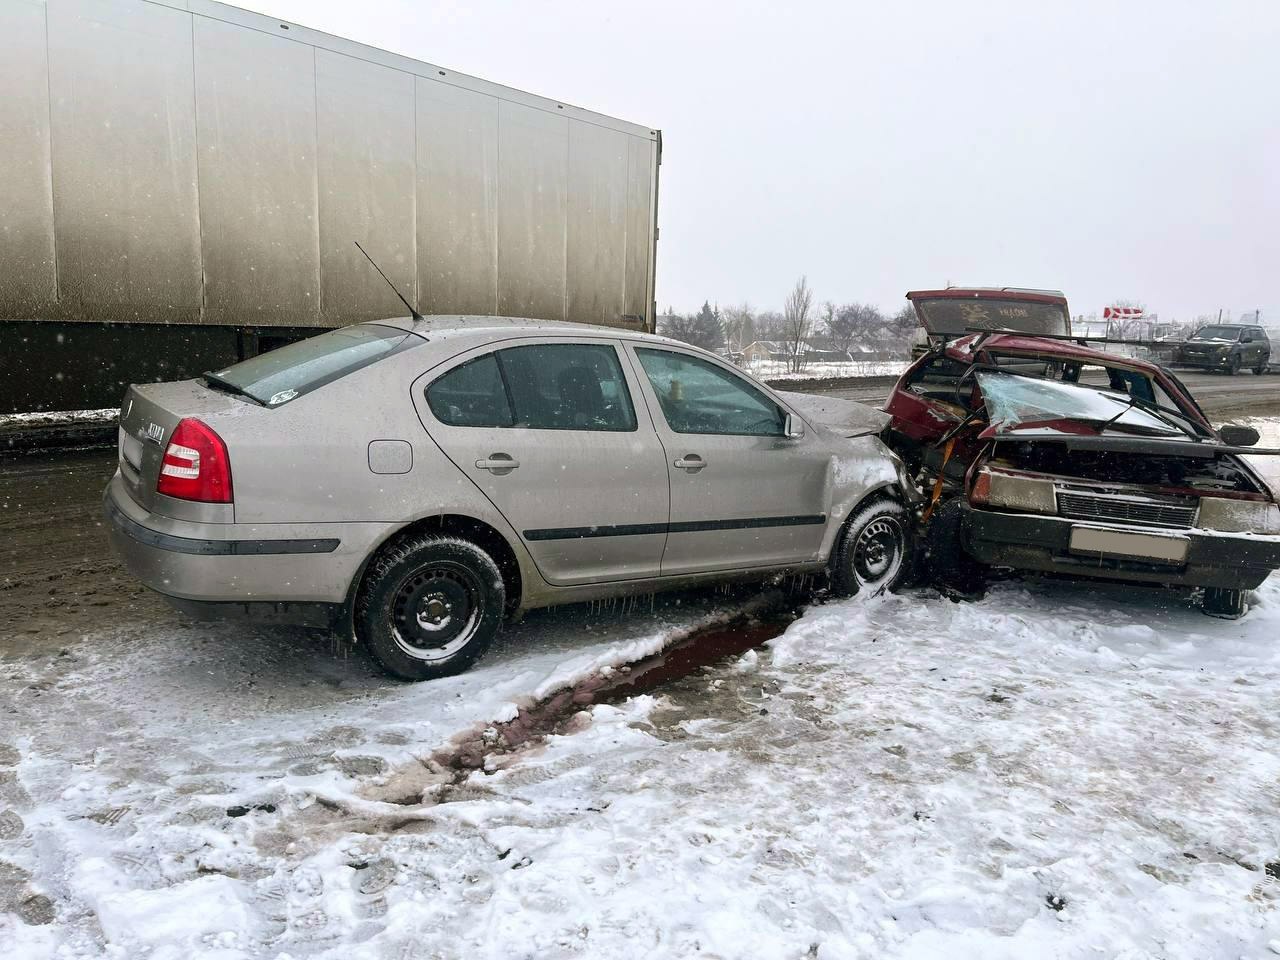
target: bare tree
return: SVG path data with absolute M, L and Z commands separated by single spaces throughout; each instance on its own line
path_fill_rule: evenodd
M 696 327 L 695 318 L 674 313 L 669 306 L 667 312 L 658 317 L 656 333 L 684 342 L 692 342 Z
M 838 309 L 835 302 L 828 300 L 823 303 L 821 316 L 819 321 L 821 330 L 829 331 Z
M 913 306 L 905 305 L 889 318 L 888 325 L 895 334 L 901 336 L 909 336 L 919 325 L 919 319 Z
M 812 291 L 807 283 L 807 277 L 802 275 L 786 298 L 783 312 L 785 336 L 792 372 L 800 372 L 804 363 L 804 350 L 811 326 Z
M 727 345 L 732 352 L 739 351 L 756 339 L 756 314 L 751 305 L 745 302 L 739 305 L 728 307 L 722 311 L 721 320 Z
M 824 318 L 827 333 L 834 348 L 847 355 L 854 344 L 866 340 L 874 333 L 885 325 L 887 321 L 882 312 L 871 304 L 851 303 L 829 311 Z
M 762 311 L 755 317 L 755 339 L 777 341 L 785 338 L 785 320 L 782 314 L 776 311 Z

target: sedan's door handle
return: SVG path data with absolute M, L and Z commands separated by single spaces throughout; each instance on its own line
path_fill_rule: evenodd
M 672 462 L 675 467 L 693 472 L 704 468 L 707 464 L 701 457 L 695 454 L 689 454 Z
M 486 459 L 476 459 L 475 464 L 476 468 L 498 472 L 506 472 L 519 467 L 519 461 L 506 454 L 500 453 L 495 453 Z

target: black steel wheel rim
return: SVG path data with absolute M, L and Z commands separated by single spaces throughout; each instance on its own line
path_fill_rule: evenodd
M 897 573 L 903 561 L 904 547 L 903 527 L 895 517 L 882 516 L 873 520 L 860 530 L 854 542 L 851 559 L 854 574 L 859 583 L 865 586 L 877 586 L 888 582 Z
M 391 602 L 392 629 L 397 646 L 409 656 L 422 660 L 438 660 L 451 656 L 464 646 L 474 635 L 481 619 L 481 589 L 478 577 L 462 565 L 435 561 L 408 574 L 397 587 Z

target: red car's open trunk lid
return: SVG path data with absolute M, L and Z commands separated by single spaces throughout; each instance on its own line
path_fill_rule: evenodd
M 1029 290 L 1018 288 L 948 288 L 939 290 L 910 291 L 905 295 L 912 302 L 921 323 L 931 336 L 960 337 L 972 329 L 1010 331 L 1035 335 L 1066 336 L 1070 334 L 1070 313 L 1065 295 L 1056 291 Z

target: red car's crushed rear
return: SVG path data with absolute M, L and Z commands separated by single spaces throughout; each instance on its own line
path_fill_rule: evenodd
M 908 293 L 930 340 L 927 348 L 898 381 L 887 402 L 891 444 L 908 463 L 927 503 L 921 518 L 928 571 L 942 586 L 963 592 L 978 590 L 990 566 L 1128 581 L 1202 588 L 1205 611 L 1224 616 L 1243 614 L 1246 593 L 1280 565 L 1280 514 L 1276 492 L 1244 456 L 1256 453 L 1257 431 L 1232 424 L 1216 429 L 1175 374 L 1154 363 L 1097 350 L 1071 336 L 1066 298 L 1056 291 L 972 288 Z

